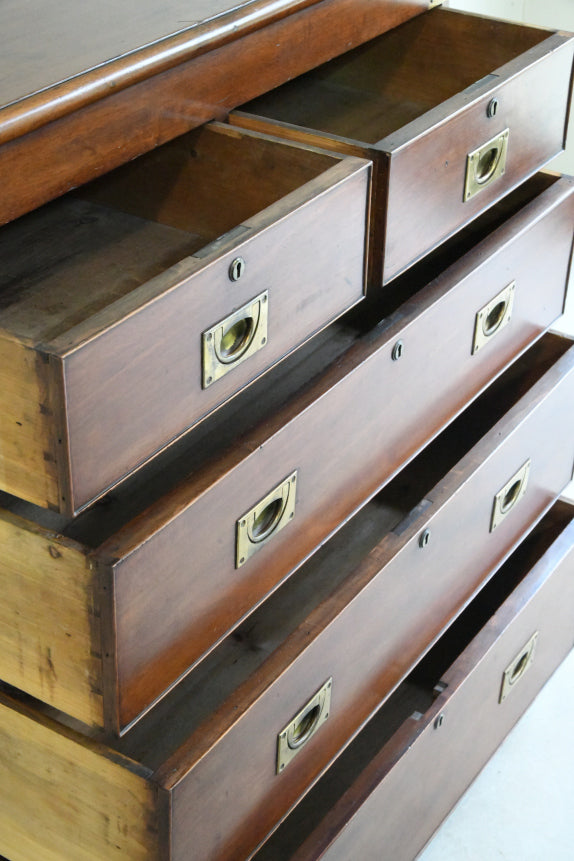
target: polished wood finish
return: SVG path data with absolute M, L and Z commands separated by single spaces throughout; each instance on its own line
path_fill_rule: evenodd
M 504 23 L 439 8 L 399 27 L 354 52 L 257 99 L 229 117 L 234 124 L 256 128 L 344 152 L 371 157 L 375 165 L 370 280 L 374 285 L 390 281 L 542 166 L 564 147 L 574 41 L 569 35 Z M 468 201 L 463 199 L 467 155 L 506 129 L 510 129 L 506 172 Z M 489 118 L 487 110 L 492 98 L 499 102 L 495 116 Z
M 123 739 L 107 745 L 78 732 L 74 722 L 19 697 L 24 736 L 26 724 L 48 726 L 46 753 L 37 751 L 30 766 L 33 776 L 43 774 L 47 761 L 54 762 L 49 793 L 33 800 L 40 809 L 63 809 L 69 788 L 64 763 L 84 760 L 83 747 L 102 760 L 102 774 L 121 768 L 145 778 L 150 832 L 148 855 L 153 858 L 159 832 L 163 852 L 173 861 L 246 858 L 333 760 L 497 568 L 552 503 L 571 475 L 573 429 L 562 403 L 574 385 L 574 348 L 549 335 L 490 389 L 414 462 L 347 530 L 253 616 Z M 329 720 L 281 774 L 276 775 L 276 734 L 329 675 L 334 679 Z M 527 453 L 532 457 L 530 485 L 525 496 L 496 532 L 488 533 L 493 495 Z M 129 855 L 140 812 L 116 811 Z M 101 793 L 98 808 L 105 819 L 115 811 L 116 792 Z M 79 773 L 74 789 L 81 800 L 92 795 L 91 778 Z M 10 717 L 1 729 L 10 736 L 15 692 L 0 697 Z M 428 528 L 433 536 L 427 547 L 420 547 L 420 533 Z M 20 816 L 27 812 L 26 799 L 19 799 Z M 7 842 L 0 830 L 0 852 Z M 445 551 L 453 564 L 444 566 Z M 414 511 L 402 516 L 414 501 Z
M 357 855 L 366 860 L 410 861 L 414 858 L 572 647 L 571 620 L 574 603 L 574 512 L 572 506 L 562 503 L 556 506 L 477 600 L 389 702 L 263 850 L 256 857 L 258 861 L 313 861 L 324 859 L 345 861 Z M 503 671 L 536 630 L 539 634 L 532 663 L 505 701 L 498 703 Z M 482 628 L 466 646 L 470 635 L 483 623 Z M 438 696 L 433 696 L 432 683 L 439 683 Z M 435 725 L 439 714 L 443 717 L 439 729 Z M 462 654 L 447 668 L 462 647 Z
M 6 227 L 0 235 L 3 269 L 0 278 L 0 348 L 6 355 L 5 413 L 0 420 L 0 465 L 4 490 L 32 502 L 72 514 L 81 510 L 363 297 L 369 164 L 234 131 L 227 126 L 209 126 L 170 143 L 73 196 L 68 196 Z M 264 347 L 209 388 L 202 383 L 202 333 L 259 294 L 266 289 L 269 325 Z M 245 273 L 238 282 L 229 280 L 229 266 L 238 255 L 245 260 Z M 345 244 L 337 239 L 345 231 Z
M 166 9 L 148 1 L 132 16 L 130 7 L 113 5 L 114 20 L 121 24 L 129 15 L 131 36 L 111 32 L 101 12 L 80 16 L 76 13 L 52 17 L 63 53 L 57 64 L 65 78 L 46 87 L 45 64 L 39 78 L 37 65 L 26 55 L 13 63 L 15 70 L 2 97 L 4 103 L 0 111 L 0 181 L 3 191 L 0 203 L 0 223 L 4 223 L 211 119 L 222 119 L 230 109 L 428 9 L 428 0 L 255 0 L 237 3 L 202 4 L 204 22 L 184 19 L 179 33 L 168 34 L 183 3 L 171 0 Z M 22 13 L 12 3 L 1 21 L 3 33 L 16 32 Z M 156 31 L 160 16 L 163 39 L 148 42 L 149 34 Z M 91 68 L 85 59 L 99 57 L 105 61 Z M 38 17 L 44 21 L 48 14 L 38 2 Z M 22 44 L 20 34 L 13 40 L 14 50 Z M 114 41 L 120 54 L 109 56 Z M 97 23 L 91 30 L 86 22 L 95 18 Z M 214 10 L 224 13 L 209 20 Z M 34 16 L 28 4 L 26 15 Z M 106 51 L 104 39 L 111 38 Z
M 416 268 L 395 287 L 398 310 L 381 325 L 359 337 L 357 329 L 341 324 L 292 357 L 249 391 L 240 406 L 231 403 L 93 510 L 71 521 L 43 519 L 35 509 L 6 498 L 6 508 L 36 522 L 38 555 L 55 529 L 75 541 L 93 561 L 93 591 L 106 587 L 103 610 L 109 648 L 95 638 L 92 651 L 111 656 L 102 669 L 108 728 L 123 730 L 229 631 L 424 446 L 430 434 L 436 434 L 561 313 L 571 251 L 574 198 L 572 182 L 542 175 L 459 237 L 421 270 Z M 300 472 L 295 520 L 240 569 L 235 568 L 235 521 L 296 467 Z M 471 353 L 476 312 L 512 279 L 517 279 L 512 322 L 475 355 Z M 0 655 L 0 678 L 24 686 L 16 668 Z M 63 701 L 37 688 L 28 691 L 63 710 Z M 393 362 L 391 354 L 398 340 L 404 343 L 404 356 Z M 430 285 L 423 287 L 431 264 L 441 273 Z M 413 393 L 410 412 L 403 410 L 406 389 Z M 23 586 L 23 602 L 34 602 L 33 590 Z M 482 235 L 482 243 L 459 259 L 466 246 L 472 247 Z M 53 580 L 54 604 L 58 605 L 58 579 Z M 90 699 L 90 688 L 86 684 L 78 698 Z M 240 445 L 227 449 L 246 430 Z

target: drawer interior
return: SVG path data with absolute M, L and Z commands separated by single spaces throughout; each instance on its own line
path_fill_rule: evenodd
M 208 245 L 234 229 L 242 233 L 240 225 L 337 163 L 336 157 L 214 125 L 200 128 L 167 144 L 98 180 L 9 224 L 0 230 L 0 331 L 34 346 L 53 340 L 189 256 L 206 254 Z
M 416 712 L 423 716 L 435 700 L 435 687 L 452 664 L 488 622 L 494 613 L 520 584 L 572 520 L 574 507 L 560 500 L 547 514 L 414 670 L 379 710 L 350 745 L 256 855 L 256 861 L 287 861 L 367 767 L 407 719 Z
M 373 144 L 430 110 L 544 40 L 549 34 L 545 31 L 439 8 L 417 17 L 359 48 L 247 104 L 243 110 L 271 119 Z
M 328 542 L 272 596 L 228 637 L 188 676 L 121 740 L 114 740 L 113 747 L 153 769 L 158 768 L 220 707 L 233 696 L 237 688 L 261 669 L 266 659 L 286 644 L 290 637 L 322 603 L 328 601 L 344 583 L 350 585 L 361 560 L 409 515 L 412 509 L 424 502 L 425 496 L 436 485 L 467 451 L 518 399 L 523 390 L 545 371 L 564 351 L 569 342 L 555 336 L 547 336 L 503 376 L 444 432 L 438 437 L 401 473 Z M 74 725 L 72 720 L 57 714 L 58 719 Z M 52 715 L 54 710 L 40 706 Z

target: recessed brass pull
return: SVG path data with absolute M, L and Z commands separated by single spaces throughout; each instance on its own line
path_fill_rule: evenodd
M 245 564 L 257 551 L 293 519 L 295 511 L 297 480 L 297 471 L 295 471 L 285 479 L 236 522 L 236 558 L 235 567 L 238 568 Z
M 202 387 L 207 388 L 231 370 L 264 347 L 268 339 L 268 290 L 259 295 L 220 322 L 203 332 L 202 337 Z
M 477 149 L 467 155 L 465 182 L 463 198 L 466 202 L 505 173 L 509 133 L 508 128 Z
M 513 659 L 505 670 L 503 675 L 499 699 L 499 703 L 502 703 L 512 690 L 523 677 L 533 661 L 535 649 L 539 633 L 535 632 L 534 634 L 520 651 Z
M 529 458 L 518 471 L 511 477 L 500 491 L 495 495 L 493 505 L 490 530 L 491 533 L 505 518 L 525 494 L 527 486 L 531 462 Z
M 292 760 L 329 717 L 330 709 L 332 682 L 330 677 L 313 696 L 278 734 L 276 771 L 278 775 Z
M 515 290 L 515 281 L 509 284 L 476 313 L 472 353 L 473 355 L 486 344 L 510 322 L 512 312 Z

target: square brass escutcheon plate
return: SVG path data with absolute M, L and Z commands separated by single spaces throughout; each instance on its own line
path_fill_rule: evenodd
M 490 186 L 494 181 L 503 175 L 505 171 L 509 136 L 509 128 L 505 130 L 472 152 L 467 155 L 466 170 L 463 200 L 468 201 L 483 189 Z
M 264 497 L 252 508 L 236 521 L 236 554 L 235 567 L 240 568 L 262 547 L 267 543 L 293 519 L 295 512 L 298 470 L 295 470 Z
M 264 291 L 237 310 L 202 333 L 202 388 L 207 388 L 264 347 L 268 340 L 268 291 Z
M 516 473 L 509 479 L 501 490 L 495 495 L 493 505 L 491 521 L 490 532 L 500 525 L 505 518 L 525 494 L 527 488 L 531 462 L 529 458 Z
M 302 749 L 329 717 L 331 704 L 332 678 L 329 678 L 322 686 L 278 734 L 277 741 L 277 751 L 276 774 L 281 773 L 285 768 Z
M 535 632 L 525 645 L 513 659 L 504 671 L 499 699 L 499 703 L 503 702 L 524 675 L 534 659 L 534 655 L 539 632 Z
M 513 306 L 516 282 L 512 281 L 491 300 L 476 313 L 472 352 L 473 355 L 487 343 L 510 322 Z

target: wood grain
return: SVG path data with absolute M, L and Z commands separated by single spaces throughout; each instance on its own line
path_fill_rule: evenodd
M 3 597 L 0 606 L 0 676 L 2 680 L 87 723 L 101 726 L 103 721 L 103 702 L 100 633 L 93 572 L 82 548 L 47 530 L 35 528 L 28 522 L 2 510 L 0 517 L 0 541 L 2 548 L 0 563 L 0 589 Z
M 273 843 L 256 858 L 283 861 L 287 856 L 295 861 L 348 859 L 349 851 L 360 852 L 362 859 L 412 859 L 420 850 L 550 676 L 571 649 L 571 619 L 574 597 L 572 584 L 574 531 L 570 522 L 529 572 L 526 567 L 523 580 L 454 663 L 440 678 L 446 689 L 419 718 L 412 717 L 383 745 L 375 743 L 372 760 L 354 779 L 335 805 L 303 842 L 313 820 L 313 798 L 308 799 L 307 811 L 297 814 L 304 823 L 297 838 L 292 832 L 286 837 L 296 849 L 287 855 L 280 849 L 273 855 Z M 503 671 L 536 629 L 540 632 L 533 663 L 504 703 L 497 703 Z M 444 723 L 438 732 L 433 724 L 440 713 Z M 385 732 L 382 722 L 379 728 L 384 742 Z M 411 814 L 413 808 L 419 811 L 415 821 Z
M 101 546 L 98 552 L 119 561 L 114 564 L 123 722 L 149 703 L 160 669 L 176 679 L 261 599 L 272 590 L 427 443 L 443 427 L 519 352 L 541 333 L 542 310 L 538 283 L 549 275 L 540 258 L 527 252 L 535 246 L 532 234 L 509 244 L 506 254 L 494 254 L 489 265 L 478 252 L 476 272 L 472 262 L 440 280 L 427 292 L 402 308 L 383 331 L 364 339 L 306 393 L 292 399 L 276 418 L 249 435 L 230 457 L 195 474 Z M 235 571 L 235 521 L 296 467 L 300 471 L 296 519 L 240 571 Z M 511 327 L 500 333 L 498 346 L 470 355 L 475 313 L 515 276 L 522 287 Z M 563 286 L 571 255 L 570 217 L 564 222 L 565 253 L 558 265 L 555 300 L 546 325 L 563 310 Z M 556 222 L 536 226 L 550 242 L 561 218 L 556 212 Z M 406 347 L 400 362 L 391 361 L 393 346 L 400 339 Z M 411 391 L 412 410 L 403 410 L 405 390 Z M 150 625 L 149 606 L 155 607 L 157 622 Z M 154 572 L 162 570 L 161 586 Z M 359 407 L 362 421 L 355 419 Z
M 76 186 L 86 182 L 171 139 L 214 118 L 222 118 L 233 107 L 373 37 L 428 8 L 428 0 L 300 0 L 276 3 L 263 0 L 259 3 L 238 4 L 238 17 L 232 13 L 221 30 L 209 23 L 202 32 L 183 34 L 182 39 L 150 46 L 149 50 L 120 59 L 115 66 L 106 64 L 50 90 L 4 109 L 2 131 L 6 143 L 0 147 L 0 179 L 3 191 L 0 207 L 0 224 L 9 221 Z
M 556 375 L 554 383 L 544 379 L 469 452 L 427 496 L 433 506 L 379 544 L 340 589 L 306 618 L 297 630 L 211 720 L 163 766 L 159 774 L 173 790 L 173 843 L 175 859 L 186 858 L 192 846 L 198 857 L 242 858 L 282 817 L 350 739 L 508 555 L 538 518 L 547 510 L 569 479 L 572 460 L 572 425 L 550 441 L 547 427 L 557 427 L 565 413 L 562 404 L 573 396 L 562 389 Z M 330 717 L 299 757 L 279 776 L 275 775 L 275 735 L 313 692 L 331 675 L 333 682 Z M 492 499 L 496 490 L 534 446 L 537 455 L 529 495 L 498 532 L 488 533 Z M 238 801 L 231 807 L 223 802 L 217 814 L 218 829 L 212 831 L 206 809 L 200 801 L 219 778 L 225 763 L 236 760 L 244 749 L 248 753 L 241 767 L 226 775 L 225 786 Z M 423 529 L 430 529 L 432 537 L 429 546 L 421 550 L 418 540 Z M 561 466 L 554 460 L 557 449 L 565 449 Z
M 49 393 L 48 372 L 44 357 L 24 344 L 0 335 L 0 485 L 4 490 L 23 497 L 39 505 L 54 508 L 59 507 L 59 488 L 57 462 L 57 443 L 54 438 L 52 408 Z
M 564 147 L 574 43 L 567 35 L 499 22 L 438 8 L 411 21 L 347 55 L 249 103 L 229 119 L 236 124 L 264 129 L 266 119 L 272 132 L 311 141 L 316 145 L 372 157 L 378 169 L 374 182 L 374 237 L 371 245 L 370 284 L 387 283 L 533 173 Z M 506 173 L 470 200 L 463 201 L 466 155 L 507 128 L 511 129 Z M 495 118 L 487 117 L 487 106 L 494 97 L 499 101 Z
M 62 730 L 55 722 L 32 716 L 2 695 L 0 705 L 0 850 L 15 861 L 34 861 L 39 858 L 49 861 L 102 861 L 106 859 L 133 859 L 137 861 L 155 861 L 160 858 L 158 839 L 158 802 L 153 789 L 144 777 L 145 771 L 119 756 L 107 757 L 104 750 Z
M 13 422 L 14 406 L 34 381 L 19 380 L 18 356 L 34 357 L 14 343 L 5 416 L 6 460 L 16 461 L 12 468 L 39 474 L 42 483 L 53 481 L 56 467 L 45 453 L 56 452 L 62 484 L 48 501 L 65 513 L 77 513 L 355 304 L 364 293 L 369 164 L 221 126 L 211 126 L 187 136 L 122 169 L 79 196 L 67 196 L 5 227 L 0 236 L 0 250 L 4 264 L 0 281 L 0 320 L 8 352 L 12 341 L 37 349 L 36 373 L 46 375 L 43 356 L 50 358 L 49 402 L 35 423 L 29 452 L 19 444 L 26 432 Z M 264 348 L 208 389 L 203 388 L 202 333 L 263 291 L 268 293 L 269 325 Z M 3 488 L 42 505 L 40 481 L 30 486 L 8 475 Z M 229 280 L 230 262 L 240 254 L 249 261 L 240 283 Z M 46 439 L 35 432 L 42 421 Z

